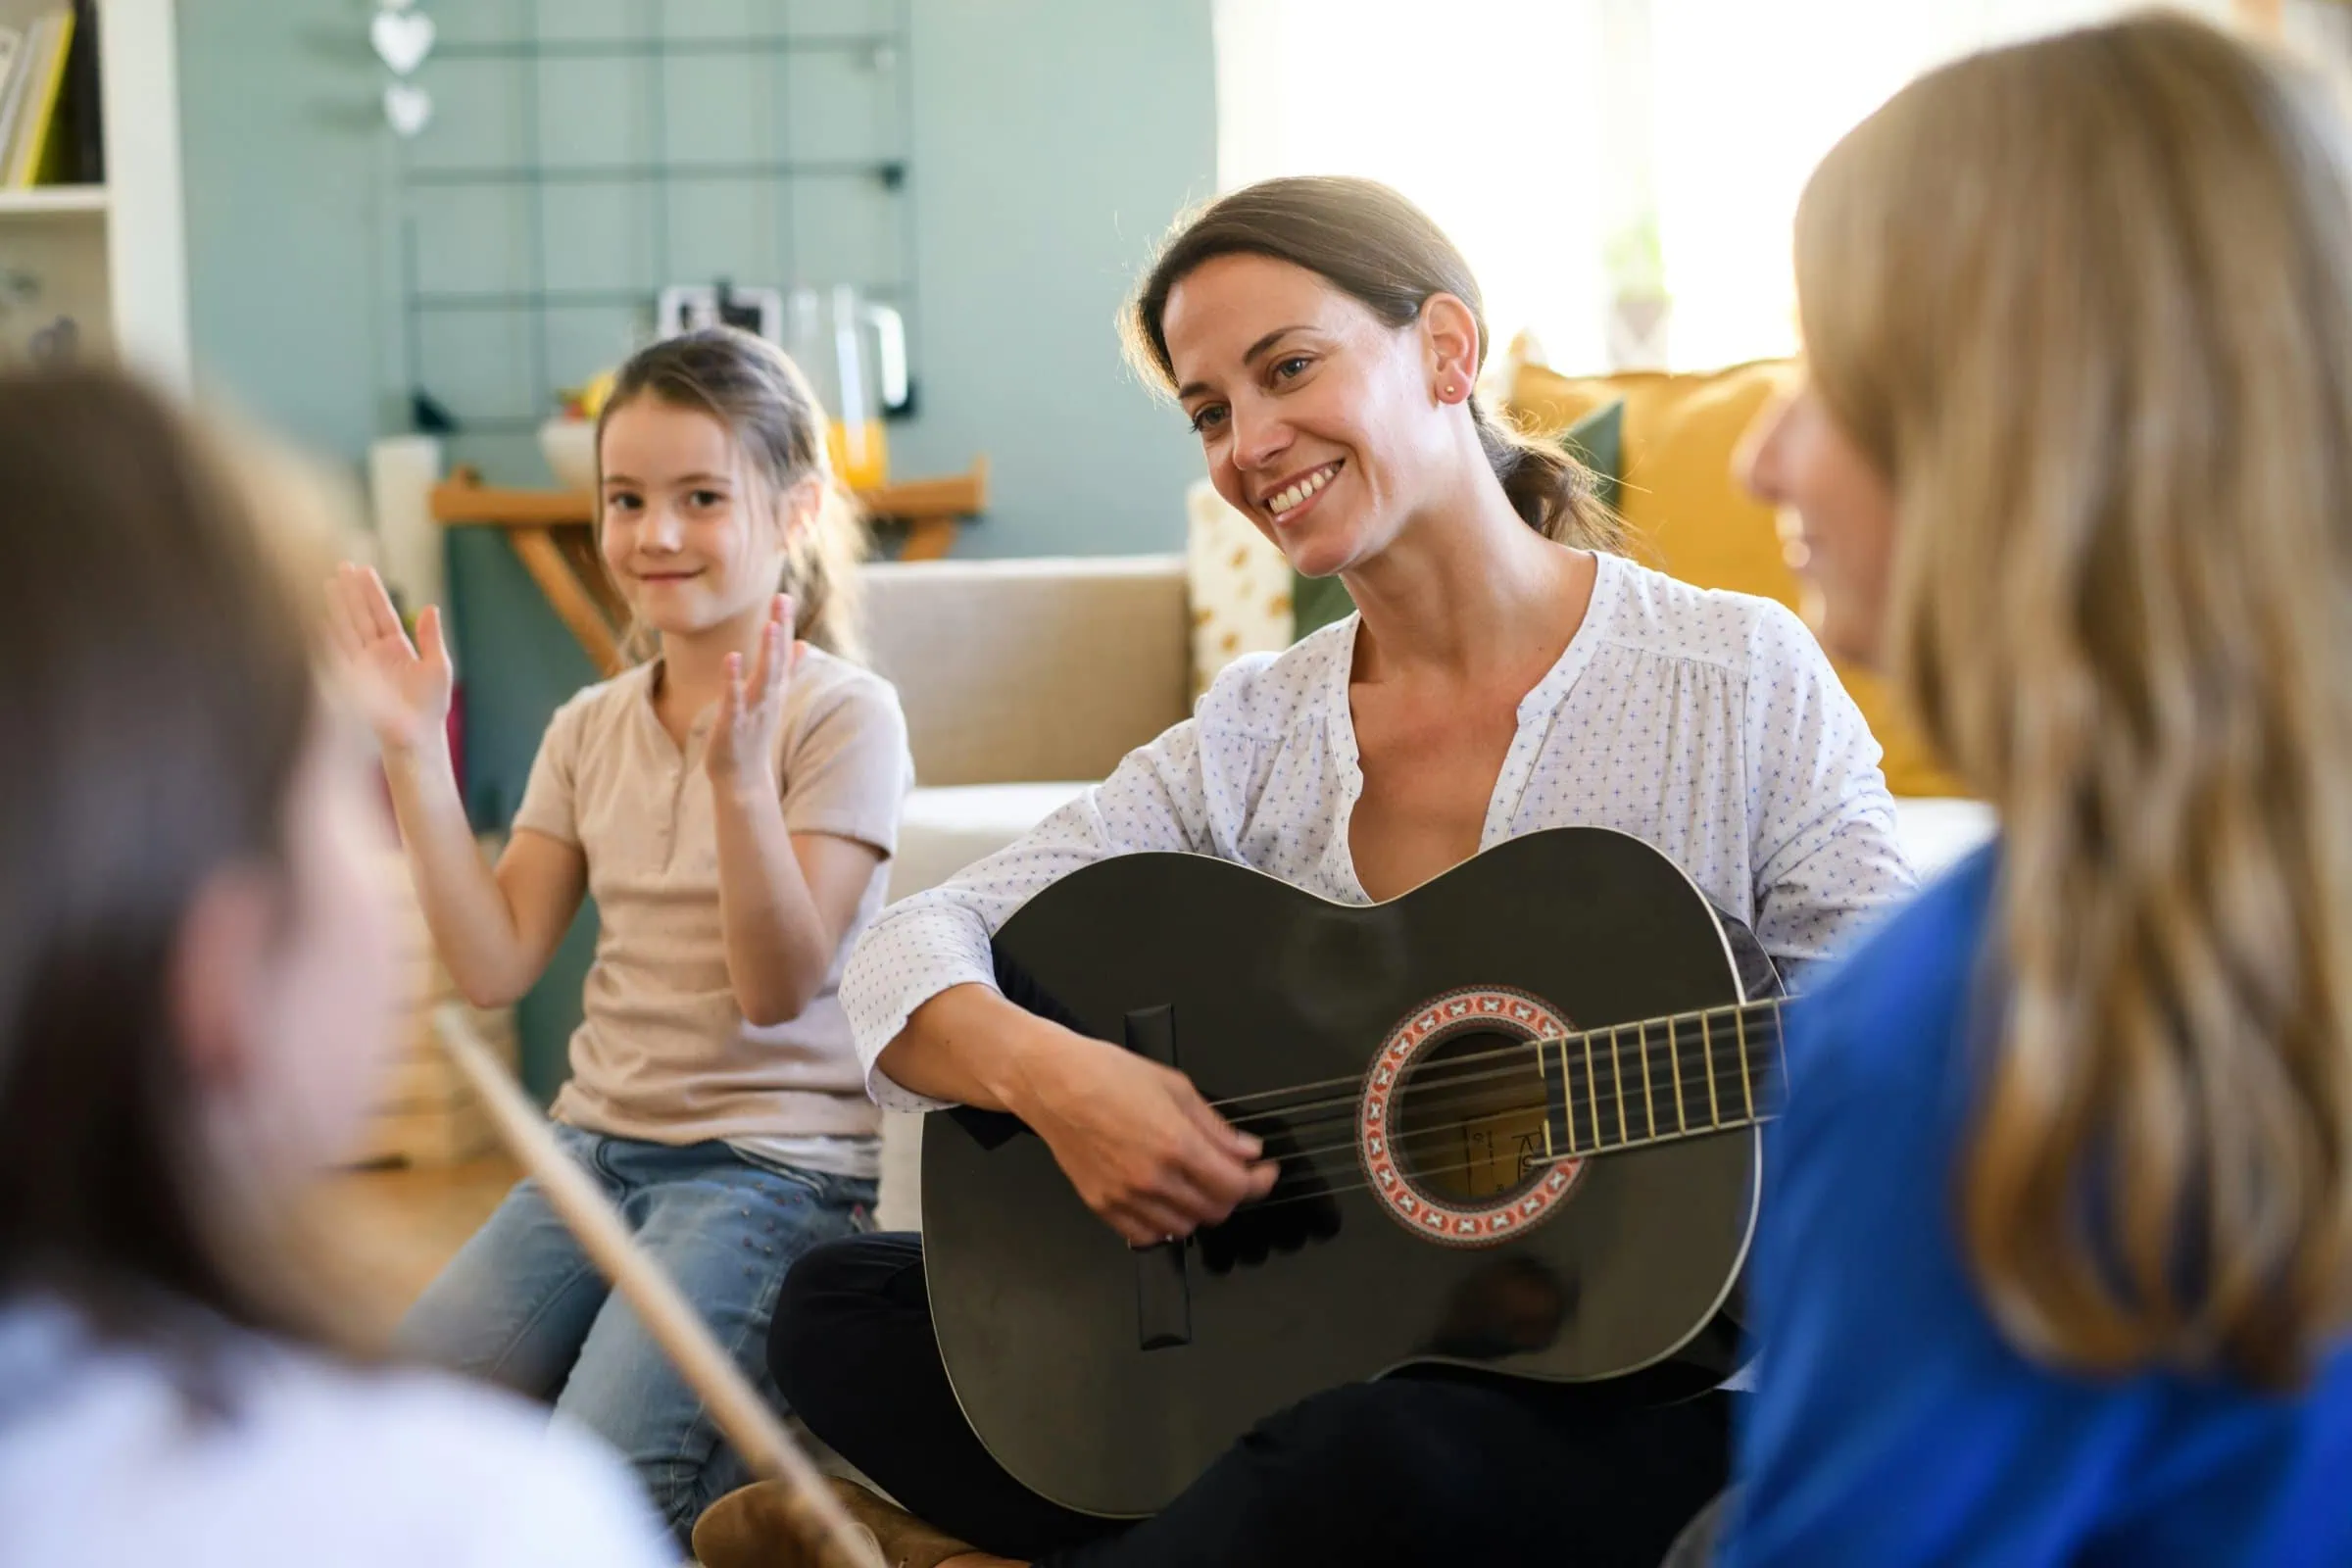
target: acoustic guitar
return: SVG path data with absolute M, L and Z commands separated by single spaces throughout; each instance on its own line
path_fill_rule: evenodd
M 1633 1397 L 1671 1397 L 1712 1386 L 1735 1368 L 1740 1333 L 1729 1312 L 1754 1225 L 1759 1158 L 1756 1125 L 1780 1098 L 1781 1003 L 1769 959 L 1674 863 L 1637 838 L 1581 826 L 1511 839 L 1392 903 L 1343 906 L 1216 858 L 1159 853 L 1113 858 L 1075 871 L 1023 906 L 995 938 L 997 976 L 1008 997 L 1042 1015 L 1181 1069 L 1231 1122 L 1263 1138 L 1282 1174 L 1269 1196 L 1185 1240 L 1134 1250 L 1082 1203 L 1043 1142 L 1010 1116 L 965 1108 L 926 1118 L 922 1171 L 927 1282 L 939 1347 L 958 1403 L 985 1446 L 1015 1478 L 1062 1506 L 1114 1518 L 1156 1512 L 1256 1421 L 1318 1391 L 1423 1363 L 1562 1382 L 1617 1382 Z

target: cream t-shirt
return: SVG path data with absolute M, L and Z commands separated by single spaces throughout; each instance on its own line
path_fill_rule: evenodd
M 878 864 L 819 994 L 798 1017 L 767 1028 L 744 1020 L 729 982 L 720 915 L 712 792 L 703 763 L 715 708 L 698 715 L 682 747 L 663 728 L 652 705 L 659 659 L 577 694 L 554 714 L 513 824 L 581 848 L 602 924 L 583 995 L 584 1018 L 569 1044 L 571 1076 L 553 1106 L 556 1117 L 590 1131 L 672 1145 L 717 1139 L 771 1150 L 778 1140 L 873 1136 L 879 1127 L 836 989 L 846 953 L 884 903 L 888 864 Z M 784 816 L 789 832 L 833 834 L 893 854 L 902 807 L 914 777 L 904 717 L 893 686 L 862 666 L 810 648 L 788 684 L 778 744 Z

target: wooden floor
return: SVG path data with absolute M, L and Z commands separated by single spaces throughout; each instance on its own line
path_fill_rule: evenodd
M 503 1198 L 519 1174 L 516 1166 L 501 1155 L 444 1167 L 416 1169 L 401 1167 L 350 1172 L 335 1176 L 321 1198 L 339 1255 L 356 1272 L 360 1309 L 368 1315 L 367 1331 L 385 1333 Z

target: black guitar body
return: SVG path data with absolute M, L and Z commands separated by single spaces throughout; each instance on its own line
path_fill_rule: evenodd
M 1030 902 L 995 940 L 999 979 L 1012 1000 L 1084 1033 L 1174 1061 L 1213 1102 L 1250 1096 L 1226 1110 L 1283 1160 L 1275 1193 L 1187 1242 L 1135 1251 L 1082 1204 L 1042 1141 L 1008 1117 L 963 1110 L 927 1118 L 922 1170 L 927 1282 L 941 1351 L 960 1406 L 991 1454 L 1034 1492 L 1070 1508 L 1115 1517 L 1155 1512 L 1259 1419 L 1319 1391 L 1417 1363 L 1444 1362 L 1555 1382 L 1633 1379 L 1665 1396 L 1709 1386 L 1732 1367 L 1737 1328 L 1723 1319 L 1754 1228 L 1759 1154 L 1752 1126 L 1557 1164 L 1577 1138 L 1563 1118 L 1602 1114 L 1556 1092 L 1569 1068 L 1524 1041 L 1743 1002 L 1770 971 L 1680 869 L 1641 841 L 1602 829 L 1571 827 L 1510 840 L 1396 902 L 1348 907 L 1210 857 L 1138 854 L 1088 865 Z M 1631 1030 L 1616 1064 L 1575 1063 L 1640 1090 Z M 1657 1069 L 1643 1103 L 1659 1106 L 1668 1063 L 1653 1041 L 1639 1067 Z

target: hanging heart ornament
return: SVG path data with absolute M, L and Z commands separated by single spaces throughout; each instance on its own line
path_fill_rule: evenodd
M 370 25 L 370 40 L 377 55 L 395 74 L 405 77 L 413 74 L 429 54 L 435 39 L 435 25 L 430 17 L 418 12 L 384 10 L 375 14 Z
M 384 89 L 383 104 L 386 117 L 393 129 L 403 137 L 413 137 L 425 126 L 430 118 L 433 106 L 430 94 L 421 87 L 410 82 L 394 82 Z

